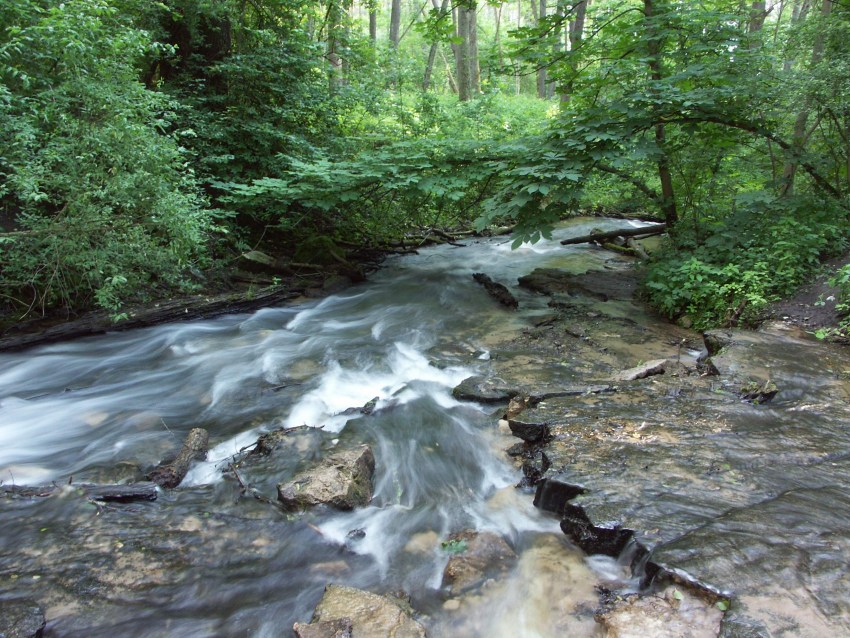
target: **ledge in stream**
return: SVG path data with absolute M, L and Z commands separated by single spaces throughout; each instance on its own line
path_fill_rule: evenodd
M 680 569 L 652 561 L 650 548 L 638 541 L 633 530 L 612 522 L 597 524 L 592 521 L 583 507 L 570 501 L 588 491 L 582 486 L 548 478 L 538 482 L 534 500 L 535 507 L 558 515 L 561 519 L 560 528 L 586 554 L 602 554 L 617 558 L 627 550 L 631 553 L 631 569 L 634 575 L 641 575 L 641 588 L 647 588 L 651 585 L 672 582 L 686 587 L 711 604 L 732 598 L 732 594 L 703 581 Z

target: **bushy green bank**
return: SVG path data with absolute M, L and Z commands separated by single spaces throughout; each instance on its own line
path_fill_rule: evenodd
M 847 248 L 848 222 L 834 203 L 811 196 L 796 196 L 781 198 L 752 198 L 735 213 L 713 224 L 679 224 L 664 249 L 657 254 L 648 265 L 644 290 L 649 301 L 665 315 L 674 319 L 686 317 L 698 329 L 733 324 L 749 325 L 757 321 L 768 304 L 792 293 L 816 273 L 822 260 L 840 253 Z

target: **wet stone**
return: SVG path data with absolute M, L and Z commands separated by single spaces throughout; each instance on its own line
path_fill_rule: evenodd
M 684 588 L 669 585 L 665 590 L 651 595 L 631 595 L 614 601 L 596 615 L 597 622 L 605 629 L 604 638 L 645 638 L 662 636 L 696 638 L 715 638 L 719 635 L 723 612 L 712 604 Z
M 463 401 L 474 401 L 484 403 L 498 403 L 507 402 L 518 393 L 517 391 L 504 387 L 503 383 L 496 379 L 487 379 L 481 376 L 474 376 L 466 379 L 453 389 L 452 393 L 455 399 Z
M 559 269 L 549 268 L 537 268 L 529 274 L 518 278 L 518 282 L 521 287 L 546 295 L 552 295 L 560 293 L 572 296 L 582 296 L 605 301 L 609 300 L 609 295 L 594 289 L 591 282 L 573 274 Z
M 589 554 L 602 554 L 614 557 L 619 556 L 634 536 L 633 530 L 625 528 L 615 522 L 594 523 L 582 507 L 568 503 L 564 506 L 560 526 L 562 530 L 580 549 Z
M 576 485 L 566 483 L 552 479 L 546 479 L 539 484 L 536 491 L 533 504 L 541 510 L 557 514 L 562 514 L 568 502 L 587 491 L 583 487 Z
M 299 475 L 287 483 L 278 485 L 278 499 L 284 509 L 299 510 L 322 504 L 343 510 L 349 510 L 368 504 L 372 496 L 372 477 L 375 467 L 375 460 L 370 446 L 364 445 L 358 448 L 337 453 L 323 460 L 320 466 Z
M 650 376 L 664 374 L 667 362 L 664 358 L 647 362 L 635 367 L 622 371 L 613 377 L 613 381 L 633 381 L 646 378 Z
M 528 422 L 518 421 L 520 420 L 509 419 L 508 424 L 513 435 L 529 443 L 541 443 L 551 438 L 551 431 L 548 423 L 544 422 L 540 423 Z
M 313 630 L 304 627 L 315 628 L 317 633 L 306 633 L 296 634 L 301 638 L 342 638 L 346 633 L 330 633 L 331 628 L 335 632 L 346 631 L 345 625 L 350 622 L 350 637 L 355 638 L 425 638 L 426 634 L 424 627 L 411 617 L 411 610 L 405 602 L 393 597 L 380 595 L 346 586 L 332 584 L 327 586 L 321 600 L 316 608 L 310 625 L 297 624 L 298 630 L 304 632 Z
M 443 585 L 453 593 L 467 591 L 479 585 L 492 575 L 503 573 L 515 563 L 517 556 L 509 545 L 498 535 L 488 532 L 479 532 L 472 530 L 467 530 L 451 535 L 443 544 L 444 550 L 452 554 L 443 572 Z
M 768 380 L 763 383 L 756 381 L 745 384 L 741 389 L 740 395 L 743 400 L 757 404 L 763 404 L 772 400 L 778 394 L 779 389 L 773 381 Z
M 350 618 L 346 617 L 333 620 L 308 624 L 296 623 L 293 628 L 295 634 L 297 638 L 353 638 L 353 626 Z
M 0 635 L 4 638 L 38 638 L 42 636 L 46 623 L 43 610 L 34 601 L 23 599 L 17 600 L 0 600 Z

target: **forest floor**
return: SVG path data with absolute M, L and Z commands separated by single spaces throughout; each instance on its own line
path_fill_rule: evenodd
M 850 262 L 850 253 L 826 261 L 822 266 L 820 274 L 809 283 L 804 285 L 793 295 L 771 305 L 765 317 L 769 320 L 779 320 L 810 332 L 815 332 L 822 329 L 837 328 L 843 315 L 837 308 L 839 289 L 829 283 L 829 279 L 833 276 L 837 269 Z

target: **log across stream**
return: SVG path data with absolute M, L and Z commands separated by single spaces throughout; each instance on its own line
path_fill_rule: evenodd
M 578 220 L 559 230 L 554 240 L 514 250 L 501 238 L 439 247 L 395 259 L 367 282 L 325 299 L 244 314 L 88 338 L 0 356 L 0 467 L 4 489 L 0 517 L 0 632 L 20 617 L 52 636 L 281 636 L 322 631 L 398 626 L 433 636 L 593 636 L 641 617 L 668 627 L 684 621 L 704 632 L 760 630 L 805 636 L 846 634 L 848 591 L 842 558 L 846 546 L 847 420 L 846 354 L 789 334 L 720 334 L 713 377 L 697 361 L 703 338 L 655 319 L 632 301 L 627 259 L 591 246 L 561 247 L 559 240 L 623 223 Z M 141 480 L 168 457 L 189 471 L 177 488 L 157 488 L 155 501 L 103 502 L 75 485 L 118 485 Z M 320 467 L 331 467 L 336 478 L 360 477 L 350 500 L 281 507 L 279 494 L 301 494 L 324 479 Z M 779 392 L 763 406 L 742 398 L 743 375 L 764 383 L 770 375 Z M 508 288 L 520 307 L 506 310 L 472 279 L 481 272 Z M 621 530 L 626 540 L 615 550 L 581 545 L 580 531 Z M 194 446 L 181 447 L 195 427 L 209 432 L 209 453 L 199 462 Z M 541 479 L 566 489 L 541 508 L 532 504 Z M 623 371 L 661 358 L 665 374 L 632 378 Z M 511 434 L 546 426 L 545 436 L 520 439 Z M 26 486 L 54 486 L 50 494 L 26 494 Z M 357 615 L 366 608 L 381 611 L 372 619 Z M 539 267 L 543 276 L 516 282 Z

